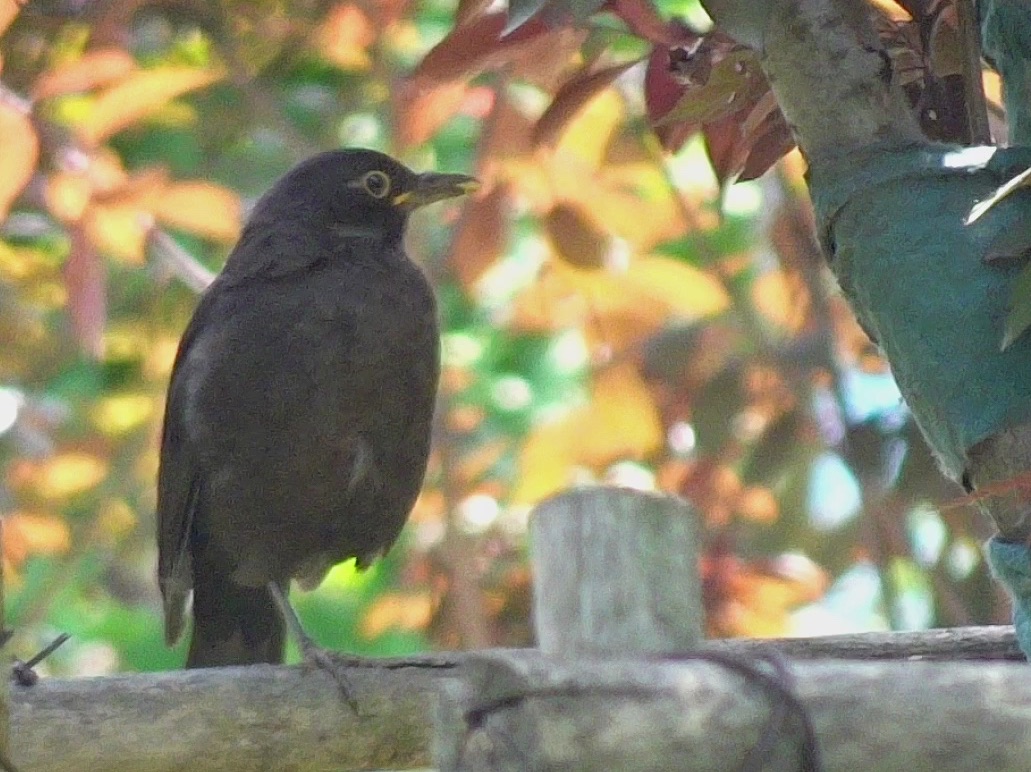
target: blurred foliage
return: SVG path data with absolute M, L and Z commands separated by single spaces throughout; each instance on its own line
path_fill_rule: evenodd
M 706 20 L 695 0 L 513 3 L 512 20 L 486 1 L 116 0 L 104 3 L 0 1 L 0 507 L 12 652 L 25 658 L 61 630 L 75 636 L 47 665 L 57 673 L 174 668 L 183 654 L 163 647 L 154 571 L 154 484 L 163 398 L 177 343 L 201 289 L 226 256 L 248 207 L 280 172 L 319 149 L 358 144 L 388 151 L 417 168 L 475 172 L 486 184 L 475 200 L 416 216 L 409 249 L 433 277 L 442 304 L 444 366 L 435 447 L 424 491 L 398 547 L 364 575 L 345 564 L 298 604 L 314 636 L 331 647 L 373 653 L 531 643 L 525 524 L 532 503 L 567 486 L 598 481 L 673 491 L 694 503 L 704 523 L 705 602 L 712 635 L 772 635 L 1002 621 L 1006 613 L 984 570 L 978 545 L 987 528 L 962 507 L 936 508 L 956 495 L 937 472 L 880 359 L 829 281 L 814 241 L 798 154 L 786 156 L 758 182 L 728 184 L 760 175 L 790 149 L 790 139 L 757 69 L 722 37 L 704 35 Z

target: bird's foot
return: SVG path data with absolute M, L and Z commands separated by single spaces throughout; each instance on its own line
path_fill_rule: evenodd
M 310 670 L 318 669 L 326 673 L 333 679 L 342 698 L 357 716 L 359 712 L 353 684 L 347 676 L 345 670 L 349 663 L 334 652 L 325 649 L 316 645 L 310 639 L 301 643 L 303 668 Z
M 351 708 L 355 715 L 359 714 L 357 701 L 354 695 L 354 690 L 344 671 L 348 664 L 347 659 L 340 658 L 336 653 L 318 646 L 306 632 L 289 601 L 284 588 L 275 582 L 270 582 L 268 586 L 269 591 L 286 625 L 299 645 L 302 655 L 304 668 L 308 670 L 319 669 L 332 677 L 343 699 Z

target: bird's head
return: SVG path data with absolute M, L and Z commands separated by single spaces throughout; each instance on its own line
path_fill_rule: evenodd
M 251 218 L 252 224 L 291 221 L 315 228 L 328 228 L 342 235 L 371 236 L 385 241 L 400 240 L 409 214 L 421 206 L 445 199 L 460 196 L 475 190 L 479 185 L 475 178 L 463 174 L 416 173 L 387 155 L 368 149 L 344 149 L 320 153 L 299 164 L 284 175 L 260 200 Z

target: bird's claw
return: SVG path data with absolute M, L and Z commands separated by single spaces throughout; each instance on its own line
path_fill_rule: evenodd
M 304 646 L 302 651 L 304 667 L 308 670 L 318 669 L 328 674 L 334 681 L 342 698 L 356 715 L 359 715 L 358 703 L 354 693 L 354 687 L 344 672 L 345 663 L 338 661 L 335 654 L 315 645 Z

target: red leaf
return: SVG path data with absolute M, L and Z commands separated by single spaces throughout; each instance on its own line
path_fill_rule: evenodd
M 646 70 L 644 84 L 646 112 L 654 131 L 664 149 L 674 152 L 678 150 L 690 136 L 701 127 L 684 123 L 660 126 L 654 125 L 675 106 L 688 88 L 674 80 L 670 72 L 669 51 L 665 46 L 655 46 L 650 54 Z
M 760 125 L 738 179 L 744 181 L 758 178 L 770 168 L 782 157 L 795 147 L 794 137 L 782 115 L 778 110 L 766 118 Z
M 594 72 L 583 69 L 563 85 L 534 127 L 532 142 L 535 147 L 549 143 L 556 139 L 568 122 L 595 96 L 631 67 L 638 63 L 637 60 L 603 68 Z
M 412 75 L 413 79 L 425 78 L 436 82 L 471 78 L 483 70 L 500 67 L 517 57 L 543 34 L 548 33 L 548 27 L 540 20 L 532 20 L 508 36 L 502 34 L 507 22 L 507 15 L 502 11 L 479 16 L 452 30 L 450 34 L 429 51 Z
M 769 85 L 750 51 L 740 50 L 719 58 L 704 56 L 691 57 L 691 74 L 686 80 L 687 89 L 676 105 L 660 120 L 660 124 L 671 124 L 680 122 L 705 123 L 722 118 L 756 102 L 769 91 Z M 685 78 L 681 74 L 677 79 L 684 82 Z
M 574 64 L 581 49 L 589 34 L 587 28 L 561 27 L 551 30 L 550 34 L 540 36 L 533 42 L 521 50 L 513 63 L 512 72 L 516 78 L 527 81 L 548 94 L 555 93 L 569 77 L 568 73 L 576 69 Z
M 707 153 L 721 186 L 735 180 L 745 181 L 759 177 L 794 146 L 793 137 L 780 110 L 769 110 L 763 99 L 757 104 L 715 121 L 706 124 L 703 129 Z M 753 113 L 764 115 L 759 121 L 751 117 Z

